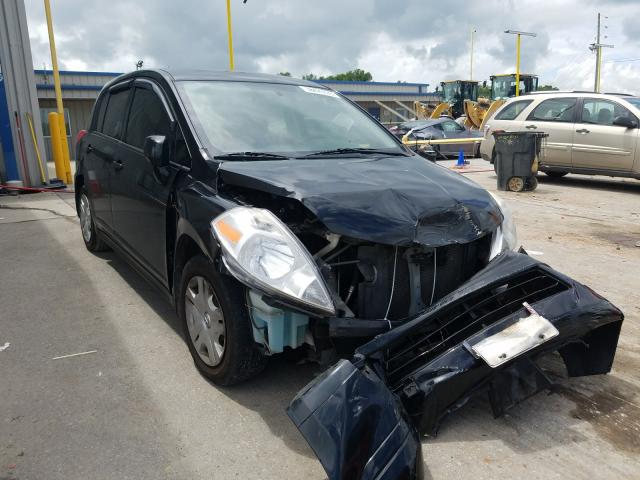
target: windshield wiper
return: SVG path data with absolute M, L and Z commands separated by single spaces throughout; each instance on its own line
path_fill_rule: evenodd
M 382 149 L 364 148 L 336 148 L 338 149 L 325 150 L 314 152 L 304 156 L 306 157 L 319 156 L 333 155 L 356 154 L 365 154 L 363 155 L 372 154 L 378 155 L 399 156 L 407 156 L 406 152 L 396 151 L 387 151 Z
M 248 152 L 241 152 L 225 153 L 214 156 L 214 159 L 227 160 L 286 160 L 290 158 L 286 156 L 278 154 L 266 152 L 246 151 Z

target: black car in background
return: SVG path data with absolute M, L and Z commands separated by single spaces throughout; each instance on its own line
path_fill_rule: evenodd
M 418 140 L 434 139 L 481 138 L 482 132 L 469 129 L 448 117 L 443 117 L 438 119 L 416 120 L 408 121 L 389 128 L 390 132 L 400 139 L 409 133 L 409 140 L 413 139 Z M 478 157 L 480 143 L 471 143 L 460 144 L 444 144 L 429 146 L 423 146 L 416 149 L 418 153 L 426 153 L 435 152 L 436 159 L 458 156 L 461 149 L 466 157 Z M 409 145 L 413 150 L 415 148 Z
M 424 475 L 418 431 L 433 431 L 445 415 L 464 404 L 470 396 L 488 391 L 496 415 L 550 384 L 535 362 L 540 355 L 559 350 L 571 375 L 589 375 L 610 371 L 622 320 L 621 312 L 595 292 L 515 249 L 517 244 L 513 221 L 505 204 L 472 181 L 411 152 L 363 110 L 331 89 L 288 77 L 238 73 L 139 71 L 117 77 L 100 91 L 88 129 L 77 142 L 76 202 L 84 244 L 92 252 L 113 248 L 144 276 L 161 289 L 176 308 L 188 347 L 199 371 L 217 384 L 230 385 L 260 374 L 269 356 L 296 349 L 314 362 L 341 355 L 344 359 L 304 388 L 292 402 L 287 413 L 316 452 L 330 479 L 415 479 Z

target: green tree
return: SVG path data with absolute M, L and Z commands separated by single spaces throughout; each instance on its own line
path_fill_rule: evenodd
M 367 71 L 360 69 L 355 69 L 343 73 L 339 73 L 334 75 L 327 76 L 326 79 L 331 80 L 356 81 L 372 81 L 373 78 L 371 73 Z
M 374 80 L 370 72 L 359 69 L 355 69 L 346 72 L 325 76 L 318 76 L 312 73 L 306 74 L 301 77 L 305 80 L 331 80 L 354 81 L 365 81 L 365 82 Z
M 557 87 L 550 85 L 541 85 L 543 86 L 538 86 L 537 91 L 555 91 L 559 90 L 558 87 Z
M 287 71 L 283 72 L 279 72 L 279 74 L 278 75 L 287 77 L 291 77 L 291 73 Z

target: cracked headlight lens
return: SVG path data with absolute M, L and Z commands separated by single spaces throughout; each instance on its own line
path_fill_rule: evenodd
M 229 270 L 239 281 L 268 294 L 279 295 L 335 316 L 335 308 L 324 282 L 311 255 L 295 235 L 274 214 L 267 210 L 249 207 L 237 207 L 221 214 L 211 222 L 212 230 L 223 250 L 223 260 Z
M 503 216 L 503 222 L 496 230 L 493 237 L 490 255 L 490 260 L 505 250 L 516 250 L 518 242 L 516 228 L 511 211 L 509 208 L 500 197 L 493 193 L 489 192 L 499 206 Z

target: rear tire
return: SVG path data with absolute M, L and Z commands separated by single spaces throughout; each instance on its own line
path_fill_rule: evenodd
M 548 176 L 552 178 L 560 178 L 565 176 L 569 173 L 568 172 L 556 171 L 545 171 L 544 173 Z
M 102 240 L 101 235 L 94 222 L 92 206 L 88 196 L 87 188 L 83 186 L 81 190 L 81 194 L 78 203 L 78 212 L 83 240 L 87 249 L 92 252 L 97 252 L 109 250 L 108 245 Z
M 254 340 L 247 308 L 244 288 L 231 278 L 224 277 L 206 257 L 199 254 L 188 261 L 180 276 L 180 286 L 176 302 L 179 318 L 182 324 L 186 342 L 197 368 L 206 378 L 219 385 L 230 385 L 239 383 L 256 375 L 265 368 L 267 358 L 259 350 Z

